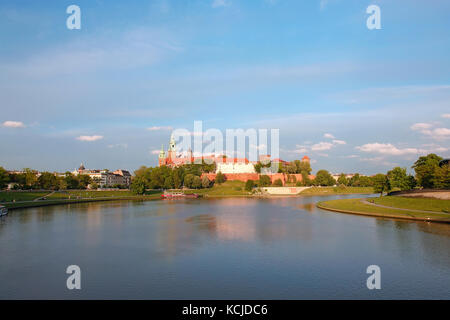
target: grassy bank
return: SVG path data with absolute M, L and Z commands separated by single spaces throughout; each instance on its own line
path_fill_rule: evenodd
M 216 197 L 239 196 L 249 196 L 252 194 L 245 190 L 245 183 L 240 181 L 226 181 L 221 184 L 214 184 L 213 187 L 204 189 L 186 190 L 183 192 L 188 193 L 196 193 L 205 197 Z
M 340 186 L 338 187 L 312 187 L 301 192 L 301 195 L 329 195 L 350 194 L 370 194 L 374 193 L 373 188 L 371 187 L 348 187 Z
M 411 208 L 410 203 L 402 208 L 403 200 L 392 199 L 388 199 L 386 203 L 394 203 L 398 206 L 388 208 L 375 206 L 363 202 L 364 199 L 341 199 L 339 200 L 331 200 L 317 203 L 317 207 L 327 210 L 355 214 L 390 218 L 405 219 L 442 222 L 450 223 L 450 215 L 441 211 L 448 203 L 442 203 L 433 208 L 440 208 L 441 210 L 434 213 L 424 213 L 408 210 L 422 210 L 417 208 Z M 430 208 L 426 208 L 425 210 L 430 210 Z M 447 200 L 439 200 L 442 201 L 449 201 Z M 385 198 L 391 198 L 390 196 Z M 406 210 L 399 210 L 404 209 Z
M 450 213 L 450 200 L 444 200 L 429 198 L 415 198 L 396 196 L 385 196 L 387 197 L 376 198 L 372 198 L 367 201 L 377 204 L 397 208 L 420 210 L 432 211 L 441 212 L 445 212 Z
M 1 203 L 10 210 L 14 209 L 36 207 L 54 205 L 76 203 L 118 200 L 150 200 L 159 199 L 161 195 L 161 192 L 151 191 L 144 195 L 135 195 L 128 191 L 64 191 L 62 192 L 57 192 L 46 197 L 45 200 L 41 200 L 33 201 L 37 199 L 49 194 L 48 192 L 40 193 L 35 193 L 35 198 L 24 195 L 28 192 L 15 192 L 14 198 L 10 199 L 16 199 L 16 202 Z

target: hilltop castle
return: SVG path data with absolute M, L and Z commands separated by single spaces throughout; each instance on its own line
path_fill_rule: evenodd
M 200 163 L 204 160 L 208 160 L 216 164 L 216 169 L 215 173 L 205 173 L 201 176 L 206 176 L 211 181 L 215 180 L 217 173 L 220 172 L 225 175 L 226 180 L 237 180 L 246 182 L 248 180 L 259 180 L 260 174 L 268 175 L 271 179 L 273 184 L 275 180 L 280 179 L 284 185 L 288 179 L 288 175 L 284 173 L 272 172 L 271 173 L 270 168 L 262 168 L 261 173 L 256 173 L 255 166 L 259 161 L 250 161 L 246 158 L 231 158 L 223 156 L 216 156 L 212 155 L 208 156 L 194 157 L 191 149 L 189 149 L 186 155 L 182 156 L 177 155 L 175 139 L 174 140 L 173 134 L 170 139 L 168 152 L 165 152 L 163 144 L 159 153 L 158 160 L 159 166 L 175 167 L 188 164 L 192 164 L 198 162 Z M 290 163 L 279 158 L 271 159 L 271 155 L 263 155 L 259 157 L 261 163 L 272 163 L 286 165 Z M 302 181 L 302 174 L 288 174 L 292 177 L 295 177 L 296 181 Z M 304 156 L 301 161 L 304 162 L 310 162 L 310 158 L 308 156 Z M 310 179 L 314 179 L 314 176 L 310 175 Z

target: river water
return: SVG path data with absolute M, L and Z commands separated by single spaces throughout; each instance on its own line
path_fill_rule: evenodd
M 294 197 L 263 199 L 241 198 L 135 202 L 131 201 L 90 203 L 54 206 L 11 211 L 9 215 L 0 219 L 0 299 L 44 298 L 57 299 L 324 299 L 365 299 L 416 298 L 435 299 L 450 298 L 450 225 L 391 220 L 335 213 L 317 209 L 313 203 L 322 200 L 355 197 L 356 196 Z M 81 270 L 81 290 L 68 290 L 66 286 L 66 267 L 77 264 Z M 369 265 L 378 265 L 381 270 L 381 290 L 369 290 L 365 283 L 370 275 L 365 272 Z

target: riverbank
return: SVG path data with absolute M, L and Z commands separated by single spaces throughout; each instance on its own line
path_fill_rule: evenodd
M 10 210 L 55 205 L 71 204 L 90 202 L 109 201 L 136 200 L 140 201 L 155 200 L 160 199 L 161 195 L 161 192 L 150 192 L 145 195 L 135 195 L 128 191 L 65 191 L 61 192 L 33 192 L 16 192 L 12 195 L 9 193 L 6 198 L 16 200 L 9 202 L 0 203 Z M 0 199 L 5 199 L 6 192 L 0 192 Z
M 317 203 L 317 207 L 325 210 L 343 213 L 378 217 L 400 219 L 414 220 L 434 222 L 450 223 L 450 214 L 446 212 L 450 202 L 449 200 L 434 200 L 432 205 L 426 201 L 430 199 L 414 199 L 390 196 L 379 199 L 372 198 L 364 199 L 345 199 L 325 201 Z

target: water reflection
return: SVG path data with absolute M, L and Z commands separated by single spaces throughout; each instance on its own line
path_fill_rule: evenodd
M 403 287 L 396 294 L 400 296 L 411 289 L 424 293 L 420 287 L 411 283 L 410 279 L 419 279 L 426 292 L 441 294 L 450 283 L 450 225 L 375 218 L 341 214 L 324 211 L 315 206 L 316 201 L 337 198 L 342 196 L 328 197 L 296 197 L 261 199 L 237 198 L 169 201 L 85 203 L 12 211 L 10 215 L 0 219 L 0 249 L 2 256 L 0 267 L 0 280 L 5 281 L 5 288 L 10 288 L 20 296 L 21 288 L 32 286 L 34 280 L 26 277 L 21 280 L 19 274 L 26 274 L 27 270 L 44 266 L 57 269 L 68 261 L 76 260 L 88 266 L 93 272 L 105 273 L 104 277 L 116 278 L 120 274 L 124 282 L 142 286 L 141 278 L 146 278 L 151 285 L 140 289 L 148 295 L 136 297 L 151 297 L 154 292 L 162 294 L 170 281 L 179 295 L 164 295 L 160 297 L 190 298 L 181 294 L 183 288 L 190 292 L 210 292 L 208 285 L 215 283 L 243 295 L 234 297 L 254 298 L 263 292 L 269 292 L 264 298 L 299 298 L 301 287 L 317 288 L 318 298 L 329 298 L 325 281 L 314 281 L 309 279 L 336 279 L 333 286 L 340 286 L 340 292 L 349 293 L 348 278 L 358 281 L 361 276 L 355 268 L 362 268 L 375 261 L 389 269 L 389 277 L 396 277 Z M 270 283 L 270 287 L 261 290 L 261 285 Z M 4 291 L 0 287 L 0 297 L 5 297 Z M 221 278 L 228 282 L 219 284 Z M 358 291 L 358 297 L 366 293 Z

